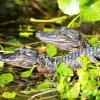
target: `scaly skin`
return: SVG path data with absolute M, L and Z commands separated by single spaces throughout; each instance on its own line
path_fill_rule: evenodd
M 37 32 L 36 35 L 37 38 L 44 42 L 52 44 L 56 46 L 61 49 L 68 51 L 72 51 L 82 49 L 87 47 L 91 47 L 90 46 L 82 37 L 79 32 L 76 31 L 72 29 L 68 29 L 65 27 L 60 28 L 62 29 L 58 29 L 52 32 L 47 32 L 49 33 L 43 32 Z
M 69 54 L 56 59 L 56 63 L 59 63 L 61 61 L 65 62 L 67 66 L 71 67 L 75 69 L 79 67 L 82 67 L 82 62 L 78 62 L 77 60 L 77 56 L 78 57 L 83 54 L 84 55 L 88 57 L 91 61 L 91 62 L 95 62 L 98 61 L 99 57 L 100 59 L 100 47 L 99 46 L 97 47 L 89 47 L 82 50 L 78 50 L 74 52 L 69 53 Z M 97 58 L 98 58 L 98 59 L 97 60 Z
M 70 68 L 77 69 L 78 67 L 82 67 L 82 62 L 78 62 L 77 60 L 77 56 L 78 57 L 82 54 L 86 55 L 92 62 L 94 62 L 99 61 L 95 58 L 100 58 L 100 48 L 99 46 L 97 47 L 89 47 L 82 50 L 78 50 L 74 52 L 72 52 L 61 57 L 54 58 L 50 57 L 47 55 L 42 54 L 38 54 L 34 51 L 30 49 L 25 48 L 21 48 L 17 51 L 13 52 L 15 53 L 2 55 L 0 56 L 0 60 L 6 62 L 4 63 L 10 64 L 16 66 L 18 66 L 24 68 L 31 68 L 34 64 L 38 63 L 43 65 L 44 66 L 45 66 L 46 71 L 50 72 L 55 71 L 56 67 L 56 65 L 60 62 L 65 62 L 67 66 L 72 67 Z
M 82 67 L 82 62 L 78 62 L 77 60 L 77 56 L 78 57 L 83 54 L 89 58 L 91 62 L 97 62 L 100 58 L 100 47 L 99 46 L 97 47 L 89 47 L 82 50 L 78 50 L 65 55 L 61 57 L 58 57 L 54 59 L 53 58 L 49 58 L 48 56 L 41 55 L 40 57 L 40 54 L 38 58 L 40 63 L 41 63 L 41 59 L 40 61 L 41 58 L 43 62 L 44 61 L 45 64 L 47 64 L 46 68 L 48 72 L 56 71 L 55 70 L 58 63 L 62 62 L 67 63 L 65 64 L 75 70 L 78 68 Z

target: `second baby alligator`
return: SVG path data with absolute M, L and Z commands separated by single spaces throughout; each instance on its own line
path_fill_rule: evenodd
M 45 65 L 45 70 L 49 72 L 55 71 L 56 67 L 59 62 L 65 62 L 67 66 L 72 67 L 70 68 L 77 69 L 78 67 L 82 67 L 82 62 L 78 62 L 77 60 L 77 56 L 78 57 L 82 54 L 86 55 L 92 62 L 97 62 L 98 60 L 99 57 L 100 59 L 100 48 L 99 46 L 97 47 L 89 47 L 82 50 L 78 50 L 65 55 L 61 57 L 54 58 L 50 57 L 47 55 L 43 54 L 39 54 L 35 51 L 30 49 L 28 49 L 24 47 L 22 47 L 18 50 L 13 53 L 9 54 L 5 54 L 0 56 L 0 60 L 6 62 L 4 63 L 10 64 L 16 66 L 18 66 L 24 68 L 32 68 L 33 65 L 37 63 L 44 65 Z

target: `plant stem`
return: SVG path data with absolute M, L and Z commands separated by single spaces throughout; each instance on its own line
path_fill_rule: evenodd
M 39 93 L 34 95 L 30 98 L 27 100 L 32 100 L 36 98 L 38 96 L 39 96 L 49 93 L 58 91 L 56 90 L 47 90 L 49 91 L 45 91 L 41 93 Z
M 69 16 L 61 16 L 61 17 L 49 19 L 46 20 L 40 19 L 31 18 L 30 21 L 33 22 L 50 22 L 61 23 L 62 21 L 63 20 L 67 18 Z
M 80 14 L 78 14 L 67 26 L 69 29 L 73 23 L 80 17 Z

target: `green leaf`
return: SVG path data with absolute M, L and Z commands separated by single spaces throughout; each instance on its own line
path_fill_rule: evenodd
M 100 100 L 100 95 L 97 95 L 95 100 Z
M 97 81 L 93 79 L 94 80 L 88 80 L 86 86 L 85 86 L 83 90 L 82 88 L 82 97 L 86 97 L 90 98 L 94 95 L 96 95 L 98 90 L 96 89 L 98 88 L 97 85 Z
M 89 22 L 99 21 L 100 19 L 100 0 L 81 0 L 80 3 L 80 13 L 82 17 L 85 21 L 91 21 Z
M 21 77 L 25 77 L 23 78 L 31 76 L 32 73 L 35 67 L 34 67 L 29 70 L 25 71 L 21 73 Z
M 95 88 L 93 92 L 93 96 L 96 96 L 98 92 L 98 88 Z
M 32 33 L 34 32 L 20 32 L 19 35 L 23 37 L 28 37 L 34 34 Z
M 88 89 L 84 89 L 86 90 L 82 91 L 82 97 L 88 97 L 91 93 L 92 95 L 92 91 Z
M 7 73 L 5 74 L 1 74 L 0 77 L 0 86 L 2 86 L 2 87 L 9 83 L 13 81 L 13 75 L 11 73 Z
M 96 86 L 97 82 L 95 79 L 90 79 L 92 80 L 88 80 L 88 81 L 89 86 L 87 87 L 90 87 L 92 89 Z
M 72 99 L 77 98 L 80 92 L 80 85 L 77 81 L 72 88 L 68 91 L 65 91 L 68 93 L 66 94 L 69 99 Z
M 94 100 L 94 96 L 91 94 L 90 94 L 87 99 L 90 100 Z
M 38 89 L 42 91 L 50 90 L 50 86 L 54 85 L 53 84 L 52 82 L 46 81 L 42 83 L 37 86 L 37 90 Z
M 6 47 L 8 46 L 4 47 L 5 54 L 6 53 L 12 53 L 17 50 L 16 48 L 12 47 Z
M 85 69 L 86 69 L 90 66 L 87 65 L 91 62 L 90 60 L 86 55 L 82 54 L 81 56 L 77 58 L 77 61 L 82 63 L 82 67 Z
M 79 9 L 79 0 L 57 0 L 58 4 L 59 7 L 64 14 L 72 15 L 77 14 L 78 14 L 80 10 Z
M 96 36 L 92 36 L 94 37 L 89 40 L 89 44 L 91 44 L 93 46 L 100 46 L 100 42 L 99 41 L 98 43 L 99 39 L 98 35 L 94 35 Z
M 77 72 L 77 73 L 79 77 L 80 82 L 81 81 L 88 80 L 89 76 L 89 73 L 86 71 L 82 69 L 78 69 Z
M 8 39 L 7 44 L 9 44 L 15 46 L 22 46 L 22 43 L 14 38 L 9 40 Z
M 64 87 L 65 87 L 63 82 L 59 82 L 61 83 L 57 84 L 57 91 L 61 93 L 65 92 L 64 91 Z
M 2 95 L 2 97 L 7 98 L 5 99 L 15 98 L 16 94 L 16 92 L 11 92 L 13 93 L 8 92 L 4 92 Z
M 66 97 L 68 100 L 68 95 L 66 94 L 70 91 L 70 87 L 68 82 L 67 84 L 63 85 L 64 87 L 62 91 L 58 91 L 62 94 L 61 97 L 62 95 L 62 99 L 66 100 Z
M 81 89 L 84 89 L 87 85 L 89 77 L 89 73 L 83 69 L 79 69 L 78 68 L 77 73 L 79 77 L 79 81 L 81 85 Z
M 24 1 L 20 0 L 15 0 L 15 2 L 17 5 L 21 5 L 21 7 L 24 3 Z
M 92 79 L 97 77 L 100 76 L 100 68 L 96 69 L 91 69 L 89 70 L 89 74 Z
M 47 43 L 46 50 L 47 54 L 50 56 L 55 56 L 57 53 L 57 49 L 54 45 L 48 44 Z
M 62 76 L 73 76 L 73 70 L 71 68 L 67 67 L 65 63 L 63 62 L 62 62 L 58 64 L 57 67 L 57 73 L 58 73 Z

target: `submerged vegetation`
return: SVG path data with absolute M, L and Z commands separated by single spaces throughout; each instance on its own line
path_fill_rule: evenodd
M 31 49 L 31 48 L 35 50 L 40 54 L 46 54 L 50 56 L 51 57 L 56 58 L 63 55 L 68 52 L 65 51 L 58 48 L 53 45 L 47 43 L 47 44 L 40 41 L 36 38 L 35 33 L 38 31 L 51 32 L 56 29 L 63 26 L 74 29 L 80 31 L 80 33 L 88 42 L 91 46 L 100 46 L 100 40 L 99 42 L 100 36 L 99 37 L 100 29 L 100 0 L 2 0 L 4 1 L 0 1 L 1 5 L 0 10 L 1 17 L 0 15 L 0 55 L 12 53 L 17 50 L 21 47 L 24 46 Z M 56 67 L 56 71 L 52 73 L 50 72 L 45 72 L 44 66 L 40 64 L 36 64 L 30 69 L 26 69 L 3 63 L 5 62 L 0 61 L 0 99 L 4 100 L 6 99 L 23 100 L 21 99 L 30 100 L 48 100 L 46 99 L 53 100 L 72 100 L 76 99 L 83 100 L 100 100 L 100 62 L 91 62 L 89 58 L 85 55 L 81 55 L 81 56 L 77 58 L 77 61 L 82 62 L 82 68 L 77 68 L 79 69 L 74 70 L 68 66 L 63 62 L 60 62 Z M 97 59 L 100 60 L 100 58 Z

